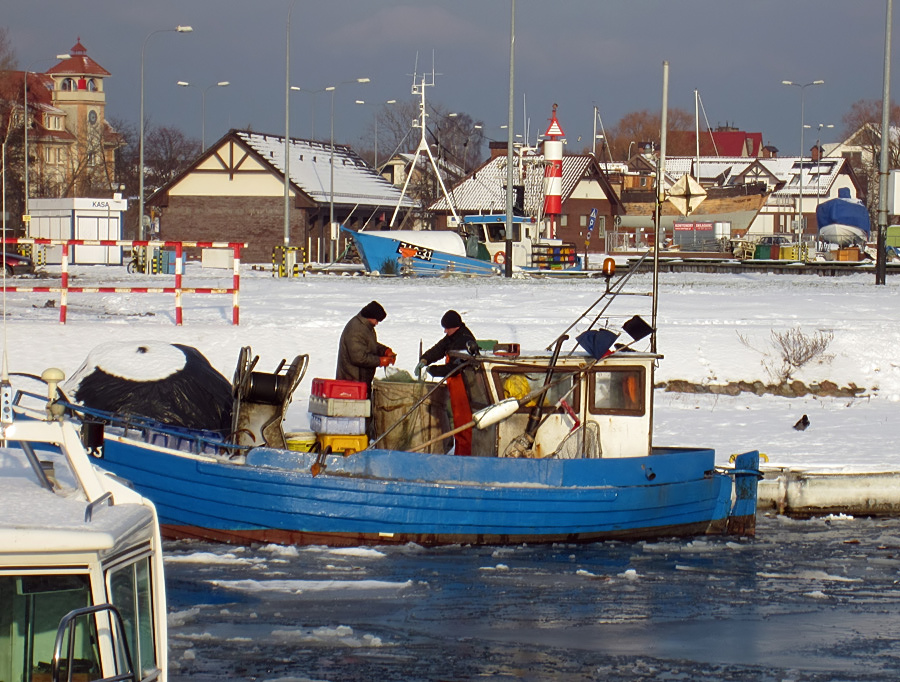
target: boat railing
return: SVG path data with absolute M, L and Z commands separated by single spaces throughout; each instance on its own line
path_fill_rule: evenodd
M 127 680 L 138 682 L 138 675 L 134 668 L 132 655 L 126 634 L 124 621 L 118 608 L 112 604 L 107 603 L 74 609 L 68 613 L 61 619 L 56 635 L 51 666 L 51 680 L 55 682 L 74 679 L 73 667 L 76 661 L 75 654 L 76 630 L 78 619 L 106 612 L 111 624 L 115 629 L 115 635 L 112 639 L 116 646 L 117 657 L 122 656 L 121 665 L 116 665 L 117 670 L 124 668 L 127 672 L 119 673 L 110 677 L 96 678 L 97 682 L 123 682 Z M 64 643 L 68 643 L 64 655 L 63 651 Z
M 148 443 L 159 446 L 188 451 L 194 454 L 220 454 L 227 453 L 233 456 L 246 453 L 252 446 L 232 444 L 226 434 L 218 431 L 194 429 L 169 425 L 150 418 L 139 415 L 116 413 L 73 403 L 64 399 L 57 399 L 54 403 L 75 414 L 82 425 L 82 437 L 85 438 L 86 425 L 94 423 L 121 429 L 123 437 L 135 432 Z M 22 390 L 18 390 L 14 398 L 13 405 L 19 407 L 23 398 L 27 398 L 46 401 L 46 396 Z

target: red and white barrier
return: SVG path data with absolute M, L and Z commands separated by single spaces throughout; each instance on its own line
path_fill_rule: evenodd
M 58 293 L 60 297 L 60 323 L 66 324 L 68 297 L 69 293 L 173 293 L 175 298 L 175 325 L 183 325 L 183 294 L 232 294 L 232 325 L 239 325 L 240 250 L 248 245 L 244 243 L 216 242 L 185 242 L 136 240 L 132 241 L 72 239 L 68 240 L 37 238 L 8 238 L 0 240 L 5 244 L 57 245 L 62 247 L 61 275 L 61 286 L 6 286 L 6 292 L 35 292 Z M 164 247 L 175 248 L 175 264 L 174 287 L 74 287 L 69 285 L 69 254 L 71 246 L 140 247 L 160 248 Z M 233 250 L 233 284 L 231 288 L 183 287 L 183 251 L 184 247 L 205 248 L 229 248 Z

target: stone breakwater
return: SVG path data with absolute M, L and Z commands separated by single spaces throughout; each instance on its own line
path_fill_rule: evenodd
M 723 384 L 707 383 L 696 383 L 686 380 L 675 379 L 657 383 L 654 387 L 669 392 L 738 396 L 742 393 L 751 393 L 757 395 L 771 395 L 790 398 L 811 395 L 823 397 L 862 397 L 871 393 L 868 389 L 858 387 L 852 382 L 845 386 L 840 386 L 830 381 L 824 381 L 808 385 L 798 380 L 775 384 L 767 384 L 761 381 L 735 381 Z

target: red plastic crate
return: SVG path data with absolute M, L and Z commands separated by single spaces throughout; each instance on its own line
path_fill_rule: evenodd
M 314 378 L 312 381 L 311 394 L 318 397 L 327 398 L 359 400 L 365 400 L 367 397 L 367 383 L 344 380 Z

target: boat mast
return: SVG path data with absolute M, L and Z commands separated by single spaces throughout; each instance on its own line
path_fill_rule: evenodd
M 700 182 L 700 153 L 699 130 L 699 93 L 697 89 L 694 90 L 695 100 L 695 135 L 696 151 L 695 156 L 696 158 L 695 177 Z
M 665 192 L 664 183 L 666 158 L 667 126 L 668 72 L 668 63 L 666 60 L 663 64 L 663 91 L 661 117 L 660 144 L 660 150 L 657 174 L 657 196 L 654 226 L 655 230 L 654 239 L 652 300 L 652 326 L 654 331 L 651 337 L 651 352 L 657 353 L 657 336 L 656 332 L 657 324 L 658 294 L 658 275 L 661 215 L 662 205 L 665 200 Z
M 427 116 L 426 107 L 425 88 L 434 86 L 434 69 L 433 67 L 431 83 L 427 81 L 427 74 L 423 74 L 420 82 L 417 74 L 413 74 L 412 95 L 420 97 L 419 110 L 419 117 L 411 124 L 421 130 L 420 139 L 402 189 L 401 193 L 394 210 L 389 226 L 393 229 L 400 206 L 408 188 L 409 183 L 418 162 L 419 154 L 424 152 L 430 161 L 444 197 L 448 204 L 454 219 L 459 223 L 459 217 L 452 202 L 434 157 L 426 140 L 426 125 L 425 120 Z

